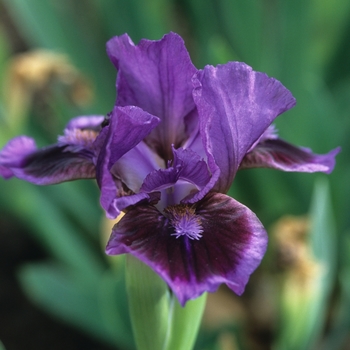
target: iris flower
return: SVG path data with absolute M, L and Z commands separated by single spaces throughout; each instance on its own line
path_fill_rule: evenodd
M 278 81 L 254 70 L 244 63 L 232 62 L 214 67 L 209 65 L 198 71 L 192 63 L 181 36 L 170 32 L 159 41 L 143 40 L 136 46 L 126 34 L 111 39 L 107 44 L 107 52 L 118 73 L 116 85 L 117 97 L 114 108 L 108 116 L 83 116 L 71 120 L 56 144 L 38 150 L 33 139 L 23 136 L 11 140 L 0 153 L 0 173 L 4 178 L 17 177 L 36 184 L 51 184 L 81 178 L 96 178 L 101 191 L 100 201 L 109 218 L 116 218 L 122 211 L 126 214 L 114 227 L 105 252 L 111 255 L 129 253 L 148 265 L 165 280 L 182 305 L 205 292 L 214 292 L 223 282 L 237 294 L 242 294 L 249 277 L 261 262 L 267 246 L 267 234 L 261 222 L 251 210 L 226 194 L 231 186 L 238 170 L 243 168 L 264 167 L 290 171 L 330 173 L 334 168 L 337 149 L 323 155 L 315 155 L 308 149 L 295 147 L 279 138 L 272 124 L 276 117 L 294 106 L 295 100 L 290 92 Z

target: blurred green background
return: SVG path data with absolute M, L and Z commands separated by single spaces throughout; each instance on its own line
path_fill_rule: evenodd
M 343 151 L 337 156 L 337 165 L 332 175 L 283 173 L 265 169 L 240 171 L 229 194 L 255 211 L 270 233 L 269 250 L 262 264 L 253 276 L 243 297 L 238 298 L 223 287 L 210 297 L 196 348 L 209 350 L 252 349 L 349 349 L 350 335 L 350 222 L 349 208 L 350 102 L 350 2 L 346 0 L 135 0 L 0 0 L 0 148 L 14 135 L 25 134 L 36 138 L 39 146 L 54 143 L 69 119 L 77 115 L 106 114 L 112 109 L 115 99 L 115 85 L 116 73 L 105 52 L 105 43 L 113 36 L 127 32 L 136 44 L 142 38 L 159 39 L 167 32 L 174 31 L 183 36 L 196 68 L 239 60 L 281 81 L 297 98 L 297 106 L 277 119 L 276 124 L 281 137 L 295 144 L 312 148 L 315 153 L 324 153 L 340 145 Z M 0 257 L 2 277 L 6 275 L 13 254 L 18 254 L 29 238 L 34 250 L 24 262 L 13 265 L 16 278 L 28 299 L 45 313 L 87 338 L 70 345 L 58 344 L 61 337 L 44 328 L 34 327 L 27 333 L 22 325 L 31 324 L 32 313 L 20 313 L 14 294 L 13 309 L 3 301 L 0 302 L 0 338 L 8 350 L 22 349 L 15 339 L 23 338 L 27 349 L 53 349 L 101 349 L 134 349 L 124 287 L 123 260 L 106 258 L 103 250 L 111 225 L 106 220 L 98 202 L 98 189 L 93 181 L 80 181 L 48 187 L 38 187 L 14 179 L 0 182 L 0 243 L 4 251 Z M 0 281 L 1 296 L 7 296 L 5 278 Z M 8 315 L 16 311 L 22 322 L 17 324 Z

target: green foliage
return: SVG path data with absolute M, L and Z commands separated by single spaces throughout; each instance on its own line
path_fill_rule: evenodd
M 328 305 L 330 301 L 330 295 L 333 289 L 335 281 L 336 263 L 336 234 L 330 202 L 330 195 L 327 182 L 324 180 L 316 183 L 310 215 L 311 222 L 310 237 L 310 259 L 314 259 L 314 263 L 310 262 L 310 268 L 313 272 L 312 276 L 306 276 L 305 281 L 295 283 L 285 290 L 282 296 L 281 309 L 281 321 L 280 332 L 275 349 L 282 350 L 297 349 L 306 350 L 315 348 L 325 324 Z
M 274 342 L 281 349 L 341 349 L 350 326 L 349 308 L 350 304 L 350 246 L 348 237 L 350 230 L 349 208 L 350 144 L 348 134 L 350 127 L 350 52 L 348 42 L 349 34 L 350 1 L 344 0 L 281 0 L 269 1 L 247 0 L 148 0 L 89 0 L 85 1 L 71 0 L 2 0 L 2 5 L 8 12 L 19 35 L 25 44 L 21 49 L 43 48 L 64 54 L 87 79 L 93 87 L 94 99 L 91 104 L 77 106 L 54 91 L 45 108 L 51 111 L 44 123 L 36 117 L 41 106 L 30 106 L 21 120 L 12 121 L 4 96 L 0 101 L 0 147 L 12 136 L 18 133 L 34 135 L 45 143 L 48 137 L 46 131 L 50 126 L 53 134 L 59 134 L 63 125 L 73 116 L 87 114 L 107 114 L 111 109 L 115 99 L 115 81 L 116 73 L 105 52 L 105 43 L 110 37 L 127 32 L 136 43 L 142 38 L 157 39 L 170 30 L 176 31 L 183 36 L 196 66 L 200 68 L 207 64 L 224 63 L 229 60 L 240 60 L 282 81 L 297 99 L 297 106 L 275 121 L 281 137 L 296 144 L 311 148 L 319 154 L 337 146 L 342 146 L 342 153 L 338 155 L 336 169 L 328 178 L 328 183 L 318 182 L 314 193 L 311 214 L 313 224 L 309 245 L 322 268 L 315 285 L 315 294 L 300 299 L 299 307 L 305 306 L 304 310 L 294 309 L 288 303 L 281 307 L 281 324 L 285 327 L 274 334 Z M 47 188 L 40 188 L 14 180 L 0 183 L 0 210 L 17 218 L 40 243 L 50 256 L 49 261 L 25 266 L 19 271 L 19 277 L 26 292 L 39 305 L 52 314 L 102 340 L 122 349 L 135 349 L 126 300 L 123 269 L 115 269 L 101 250 L 100 224 L 103 214 L 99 206 L 96 186 L 90 182 L 64 184 Z M 266 169 L 240 171 L 229 193 L 254 210 L 266 227 L 281 216 L 287 214 L 301 215 L 307 212 L 317 174 L 288 174 Z M 220 349 L 218 338 L 224 331 L 235 335 L 243 333 L 241 324 L 231 324 L 211 333 L 201 333 L 198 343 L 206 349 Z M 12 36 L 0 28 L 0 76 L 5 77 L 8 66 L 12 59 Z M 336 302 L 331 303 L 330 297 L 333 292 Z M 298 317 L 302 311 L 308 314 L 302 318 Z M 325 319 L 330 312 L 334 317 Z M 244 341 L 239 347 L 245 349 Z
M 110 272 L 102 273 L 94 278 L 89 273 L 89 269 L 83 272 L 68 268 L 51 264 L 37 264 L 35 265 L 27 265 L 20 272 L 20 279 L 28 295 L 39 305 L 69 324 L 77 325 L 81 329 L 86 331 L 91 335 L 104 342 L 117 345 L 124 349 L 131 349 L 133 345 L 132 337 L 128 315 L 128 311 L 125 305 L 126 301 L 125 286 L 122 277 Z

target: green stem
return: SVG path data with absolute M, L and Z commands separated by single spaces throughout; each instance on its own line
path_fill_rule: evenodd
M 175 296 L 170 293 L 167 285 L 153 270 L 133 256 L 128 254 L 126 258 L 126 284 L 128 296 L 129 309 L 137 350 L 189 350 L 193 349 L 201 321 L 206 302 L 206 295 L 187 302 L 185 307 L 181 306 Z
M 168 327 L 169 299 L 169 292 L 166 283 L 146 265 L 128 253 L 126 260 L 126 285 L 128 296 L 129 310 L 136 344 L 138 350 L 162 350 L 164 345 Z
M 206 303 L 207 295 L 205 292 L 205 294 L 196 299 L 188 301 L 185 307 L 182 307 L 174 295 L 172 302 L 173 308 L 172 313 L 170 334 L 165 349 L 168 350 L 192 350 L 194 346 L 197 337 L 201 322 Z

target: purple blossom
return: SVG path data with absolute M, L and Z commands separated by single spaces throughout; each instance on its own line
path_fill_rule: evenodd
M 328 173 L 333 170 L 338 148 L 324 155 L 313 154 L 309 149 L 296 147 L 280 139 L 271 125 L 277 116 L 294 106 L 295 100 L 289 91 L 278 81 L 252 69 L 244 63 L 234 62 L 198 70 L 193 66 L 182 39 L 176 34 L 170 33 L 158 41 L 143 40 L 136 46 L 126 34 L 112 39 L 107 44 L 108 55 L 118 71 L 116 105 L 107 118 L 101 116 L 81 117 L 71 120 L 57 144 L 38 150 L 33 140 L 24 136 L 11 140 L 0 153 L 0 173 L 4 178 L 17 177 L 38 184 L 49 184 L 81 178 L 96 178 L 101 191 L 101 204 L 109 218 L 114 218 L 124 211 L 126 215 L 114 226 L 106 251 L 110 255 L 130 253 L 146 263 L 166 281 L 182 305 L 206 291 L 214 292 L 222 282 L 238 294 L 242 294 L 251 274 L 259 264 L 266 250 L 267 236 L 264 227 L 252 211 L 226 194 L 238 170 L 243 168 L 266 167 L 289 171 L 313 172 L 318 171 Z

